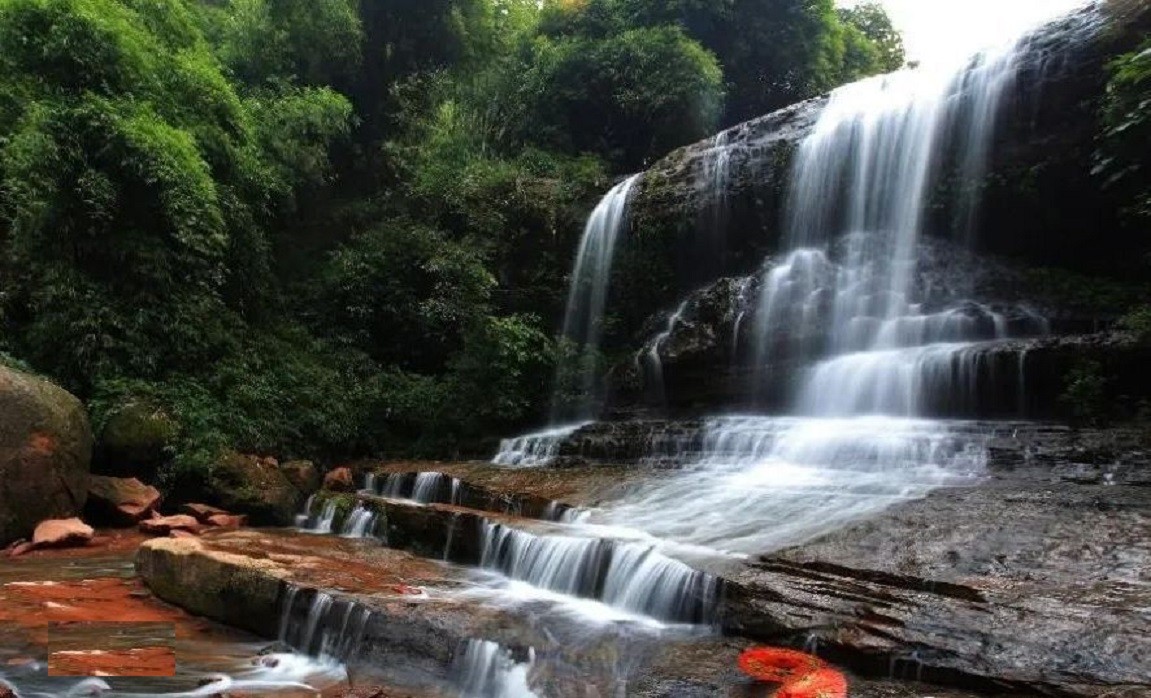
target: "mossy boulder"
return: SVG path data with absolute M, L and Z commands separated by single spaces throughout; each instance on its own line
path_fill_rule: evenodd
M 322 477 L 319 469 L 312 461 L 296 460 L 280 464 L 280 469 L 291 483 L 301 492 L 305 494 L 311 494 L 319 490 L 322 484 Z
M 289 574 L 284 566 L 271 560 L 251 557 L 213 550 L 198 539 L 161 538 L 144 543 L 137 552 L 136 565 L 138 572 L 157 596 L 197 614 L 257 633 L 268 634 L 276 627 L 283 579 Z
M 140 477 L 146 480 L 151 479 L 159 468 L 171 457 L 171 449 L 179 430 L 177 422 L 162 410 L 143 402 L 133 402 L 120 407 L 109 416 L 100 435 L 97 457 L 94 469 L 99 474 L 120 477 Z
M 246 514 L 254 526 L 290 526 L 305 497 L 282 471 L 274 459 L 234 453 L 224 454 L 213 466 L 194 471 L 185 471 L 174 484 L 170 498 L 174 503 L 203 502 L 234 513 Z
M 29 536 L 38 522 L 48 519 L 63 519 L 78 516 L 86 501 L 93 439 L 86 411 L 80 401 L 68 392 L 44 379 L 0 365 L 0 545 Z

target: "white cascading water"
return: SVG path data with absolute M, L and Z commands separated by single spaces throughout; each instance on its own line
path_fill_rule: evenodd
M 666 401 L 662 354 L 665 345 L 681 320 L 691 298 L 682 303 L 668 318 L 664 331 L 656 335 L 646 346 L 642 348 L 637 356 L 637 363 L 644 378 L 644 383 L 648 388 L 650 402 L 657 405 L 663 405 Z
M 718 582 L 714 576 L 696 570 L 661 553 L 653 543 L 574 535 L 537 535 L 501 524 L 486 522 L 483 530 L 481 566 L 538 588 L 576 597 L 599 600 L 611 607 L 668 622 L 708 624 L 714 622 L 718 595 Z
M 599 393 L 599 351 L 604 329 L 603 321 L 617 246 L 625 227 L 628 202 L 641 175 L 633 175 L 613 187 L 594 209 L 586 224 L 577 255 L 569 292 L 562 335 L 579 351 L 577 397 L 573 405 L 562 395 L 557 395 L 553 405 L 552 424 L 589 419 L 594 413 Z
M 312 494 L 305 503 L 302 513 L 296 516 L 296 526 L 300 531 L 320 535 L 325 535 L 333 532 L 336 517 L 338 513 L 338 502 L 333 498 L 325 502 L 319 513 L 314 512 L 316 496 Z
M 699 444 L 698 452 L 653 455 L 678 457 L 683 473 L 647 484 L 627 498 L 607 505 L 597 517 L 663 538 L 735 553 L 758 553 L 802 542 L 887 508 L 894 503 L 979 476 L 985 464 L 986 431 L 971 424 L 923 419 L 932 400 L 960 404 L 972 397 L 985 343 L 1009 337 L 1009 322 L 998 311 L 967 300 L 928 309 L 917 295 L 917 265 L 926 205 L 943 148 L 957 145 L 965 154 L 960 165 L 968 182 L 980 182 L 999 106 L 1016 73 L 1016 46 L 986 52 L 951 71 L 918 69 L 867 80 L 835 90 L 811 134 L 798 149 L 792 176 L 783 256 L 764 270 L 756 319 L 756 362 L 764 385 L 773 361 L 784 358 L 809 366 L 791 400 L 793 417 L 746 416 L 711 419 L 690 440 Z M 973 216 L 977 201 L 961 201 L 967 217 Z M 1023 331 L 1041 332 L 1045 324 L 1038 318 Z M 951 289 L 947 297 L 961 300 L 968 289 Z
M 785 263 L 771 270 L 762 288 L 759 318 L 760 338 L 757 359 L 770 361 L 773 335 L 781 318 L 808 330 L 812 321 L 823 324 L 824 345 L 805 355 L 818 359 L 820 349 L 832 357 L 815 366 L 797 401 L 797 412 L 815 416 L 873 414 L 912 416 L 922 414 L 922 394 L 949 388 L 940 381 L 950 375 L 959 386 L 977 355 L 966 344 L 978 340 L 1007 338 L 1006 323 L 994 315 L 992 336 L 977 331 L 973 317 L 952 307 L 926 311 L 915 293 L 919 250 L 928 198 L 936 181 L 936 170 L 945 147 L 959 146 L 963 182 L 981 183 L 1002 95 L 1014 80 L 1018 51 L 1014 45 L 984 52 L 957 70 L 909 70 L 856 83 L 834 91 L 812 134 L 801 144 L 793 169 L 786 232 L 790 252 Z M 964 195 L 961 205 L 965 217 L 972 218 L 977 198 Z M 834 242 L 837 259 L 829 259 Z M 966 289 L 950 289 L 954 296 Z
M 377 520 L 377 513 L 365 507 L 363 503 L 358 502 L 349 514 L 342 527 L 341 536 L 348 538 L 364 538 L 373 536 Z
M 499 451 L 492 461 L 495 465 L 514 467 L 537 467 L 549 464 L 557 457 L 564 442 L 577 431 L 592 422 L 584 422 L 576 424 L 565 425 L 548 429 L 538 432 L 502 440 Z
M 525 662 L 517 662 L 509 650 L 494 642 L 481 640 L 470 640 L 458 651 L 453 667 L 454 678 L 463 695 L 469 698 L 539 698 L 528 686 L 528 675 L 531 668 L 531 657 Z

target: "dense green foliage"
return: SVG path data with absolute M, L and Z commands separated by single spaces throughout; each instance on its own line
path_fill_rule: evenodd
M 1112 73 L 1103 115 L 1104 129 L 1097 161 L 1097 172 L 1106 178 L 1105 185 L 1119 190 L 1128 203 L 1128 216 L 1137 224 L 1151 222 L 1151 164 L 1147 160 L 1148 145 L 1151 141 L 1151 41 L 1147 41 L 1135 52 L 1121 56 L 1111 64 Z
M 1151 162 L 1147 161 L 1151 140 L 1151 41 L 1147 41 L 1134 52 L 1120 56 L 1110 66 L 1111 76 L 1102 116 L 1103 128 L 1096 160 L 1096 173 L 1104 178 L 1104 186 L 1116 192 L 1122 202 L 1125 225 L 1135 229 L 1144 268 L 1151 268 L 1151 177 Z M 1134 333 L 1142 341 L 1151 342 L 1151 305 L 1145 296 L 1120 322 L 1123 328 Z
M 176 466 L 199 468 L 226 448 L 315 458 L 377 453 L 449 454 L 531 421 L 546 403 L 558 350 L 553 336 L 575 240 L 590 207 L 615 178 L 728 124 L 902 62 L 902 47 L 882 12 L 871 6 L 837 13 L 831 0 L 585 0 L 190 0 L 0 0 L 0 356 L 25 362 L 89 400 L 97 424 L 128 402 L 152 404 L 177 421 Z

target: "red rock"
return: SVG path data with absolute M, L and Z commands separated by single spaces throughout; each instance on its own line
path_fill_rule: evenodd
M 182 530 L 195 533 L 201 529 L 201 524 L 191 515 L 175 515 L 166 517 L 155 518 L 140 522 L 139 527 L 142 532 L 157 535 L 166 535 L 175 530 Z
M 17 694 L 2 681 L 0 681 L 0 698 L 17 698 Z
M 174 529 L 169 532 L 169 537 L 176 538 L 194 538 L 198 537 L 196 533 L 182 529 Z
M 6 554 L 10 557 L 19 557 L 33 550 L 36 547 L 30 542 L 26 541 L 22 541 L 9 547 Z
M 241 528 L 247 524 L 247 517 L 243 515 L 235 515 L 223 513 L 208 517 L 206 523 L 212 526 L 224 528 Z
M 354 478 L 350 469 L 346 467 L 342 467 L 329 472 L 324 478 L 323 489 L 336 492 L 351 492 L 355 490 Z
M 100 476 L 90 476 L 89 487 L 88 509 L 92 515 L 117 524 L 133 524 L 145 518 L 159 506 L 162 496 L 156 488 L 145 484 L 135 478 L 120 478 Z
M 32 544 L 36 548 L 81 546 L 87 544 L 92 538 L 94 534 L 94 529 L 86 524 L 78 518 L 58 519 L 42 521 L 36 528 L 33 534 Z
M 210 518 L 217 515 L 229 515 L 229 512 L 222 509 L 205 504 L 197 503 L 188 503 L 181 506 L 181 511 L 185 514 L 193 516 L 201 523 L 208 523 Z

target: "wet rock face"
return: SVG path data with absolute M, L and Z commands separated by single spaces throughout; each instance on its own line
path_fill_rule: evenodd
M 92 445 L 92 436 L 86 412 L 78 399 L 46 380 L 0 366 L 0 545 L 29 535 L 38 522 L 47 518 L 76 516 L 82 510 L 86 500 Z
M 1111 0 L 1097 4 L 1098 14 L 1079 11 L 1034 37 L 1024 59 L 1014 96 L 1002 120 L 983 187 L 983 211 L 974 241 L 981 250 L 1084 271 L 1124 275 L 1146 273 L 1139 251 L 1149 249 L 1142 231 L 1119 224 L 1119 205 L 1092 170 L 1095 162 L 1100 113 L 1108 75 L 1107 64 L 1117 55 L 1135 50 L 1151 30 L 1151 7 L 1142 0 Z M 940 188 L 952 185 L 945 180 Z
M 1146 658 L 1151 655 L 1151 620 L 1143 611 L 1151 601 L 1151 544 L 1146 534 L 1151 508 L 1145 489 L 1151 475 L 1151 449 L 1138 433 L 1079 432 L 1052 428 L 1034 430 L 1020 439 L 1005 439 L 992 449 L 991 478 L 980 487 L 937 491 L 924 500 L 900 505 L 884 515 L 803 545 L 763 557 L 727 585 L 727 630 L 764 639 L 790 638 L 816 644 L 824 656 L 865 672 L 884 674 L 894 670 L 934 682 L 985 690 L 1011 689 L 1044 694 L 1087 696 L 1151 694 Z

